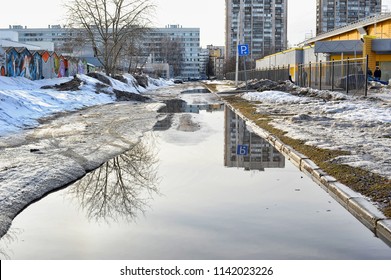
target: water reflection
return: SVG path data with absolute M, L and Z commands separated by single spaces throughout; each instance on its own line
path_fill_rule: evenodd
M 145 144 L 142 142 L 138 142 L 128 151 L 116 157 L 105 163 L 99 168 L 89 173 L 83 178 L 70 187 L 67 193 L 71 195 L 79 201 L 81 208 L 85 210 L 89 219 L 102 220 L 108 221 L 120 218 L 127 220 L 132 220 L 140 213 L 144 212 L 152 195 L 158 193 L 157 160 L 152 148 L 151 143 Z
M 188 94 L 203 93 L 210 93 L 210 91 L 206 88 L 198 88 L 196 89 L 187 90 L 180 92 L 183 94 Z
M 199 114 L 201 110 L 209 112 L 219 111 L 223 111 L 225 106 L 223 103 L 201 104 L 189 104 L 185 101 L 180 99 L 171 99 L 169 100 L 165 100 L 162 102 L 166 104 L 166 106 L 162 108 L 157 112 L 161 113 L 160 118 L 156 123 L 153 128 L 154 131 L 163 131 L 168 130 L 172 126 L 174 114 L 177 113 L 192 113 Z
M 243 168 L 246 170 L 258 170 L 263 171 L 267 168 L 285 168 L 285 157 L 275 149 L 271 144 L 261 137 L 250 130 L 245 121 L 236 114 L 230 108 L 226 107 L 225 112 L 225 138 L 224 161 L 226 167 L 234 167 Z
M 10 228 L 6 234 L 1 237 L 0 242 L 0 259 L 2 260 L 6 260 L 11 259 L 10 253 L 11 255 L 12 253 L 13 252 L 9 250 L 8 246 L 13 243 L 18 241 L 18 234 L 19 236 L 22 232 L 22 229 Z
M 200 110 L 204 110 L 208 112 L 219 111 L 223 111 L 224 109 L 224 104 L 222 103 L 215 103 L 209 104 L 211 103 L 203 104 L 189 104 L 185 101 L 180 99 L 171 99 L 169 100 L 164 100 L 163 102 L 166 106 L 158 110 L 159 113 L 195 113 L 199 114 Z

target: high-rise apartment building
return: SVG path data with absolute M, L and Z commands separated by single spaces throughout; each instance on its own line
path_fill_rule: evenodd
M 317 0 L 317 22 L 316 31 L 317 35 L 365 18 L 371 16 L 375 15 L 381 12 L 382 0 Z
M 249 58 L 253 61 L 263 57 L 272 53 L 278 52 L 286 49 L 287 45 L 287 0 L 226 0 L 226 54 L 228 59 L 236 56 L 238 29 L 240 26 L 239 38 L 240 44 L 248 44 L 250 49 L 250 54 Z M 241 10 L 241 16 L 239 16 Z

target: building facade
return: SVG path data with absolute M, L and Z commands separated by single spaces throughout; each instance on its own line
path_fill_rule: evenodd
M 208 45 L 207 48 L 209 52 L 209 75 L 218 79 L 223 79 L 224 77 L 224 73 L 225 51 L 225 47 L 223 46 L 218 46 Z
M 348 24 L 352 23 L 370 16 L 373 16 L 381 12 L 382 0 L 317 0 L 317 20 L 316 31 L 317 35 L 321 34 Z
M 184 78 L 196 78 L 200 77 L 200 28 L 184 28 L 179 25 L 168 25 L 163 28 L 153 28 L 145 34 L 140 43 L 140 48 L 143 52 L 136 54 L 142 57 L 142 61 L 147 61 L 152 65 L 157 65 L 157 68 L 163 68 L 156 64 L 170 64 L 170 76 L 180 76 Z M 87 45 L 83 39 L 83 30 L 65 28 L 59 25 L 50 25 L 46 28 L 29 28 L 18 25 L 16 26 L 11 26 L 7 29 L 0 29 L 0 32 L 17 33 L 18 41 L 27 44 L 41 45 L 48 41 L 55 45 L 53 50 L 64 55 L 77 56 L 95 56 L 91 46 Z M 164 68 L 164 73 L 166 73 L 166 68 Z
M 76 36 L 75 30 L 65 28 L 60 25 L 50 25 L 46 28 L 29 28 L 26 26 L 14 25 L 9 27 L 9 29 L 0 29 L 0 31 L 12 31 L 18 34 L 18 42 L 28 44 L 38 45 L 42 46 L 42 49 L 47 49 L 46 45 L 49 41 L 55 47 L 50 51 L 55 51 L 62 54 L 67 55 L 72 53 L 72 47 L 73 43 L 69 40 L 72 38 L 75 38 Z
M 238 37 L 240 44 L 248 44 L 250 49 L 249 59 L 254 61 L 267 55 L 287 49 L 287 0 L 226 0 L 226 54 L 228 59 L 236 56 L 237 42 Z M 238 30 L 240 26 L 239 37 Z
M 168 25 L 163 28 L 155 28 L 148 32 L 143 40 L 142 44 L 146 54 L 150 56 L 151 63 L 168 63 L 173 68 L 171 72 L 173 76 L 179 76 L 186 79 L 196 78 L 200 77 L 200 28 L 185 28 L 179 25 Z

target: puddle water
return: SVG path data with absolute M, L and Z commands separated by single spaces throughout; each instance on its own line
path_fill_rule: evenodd
M 310 179 L 305 176 L 264 140 L 248 130 L 245 123 L 230 111 L 201 111 L 192 118 L 201 126 L 198 130 L 190 132 L 177 130 L 175 126 L 158 129 L 148 134 L 127 153 L 112 160 L 70 187 L 51 194 L 26 209 L 14 220 L 11 230 L 0 242 L 0 255 L 13 259 L 227 259 L 391 259 L 391 249 L 353 217 Z M 178 116 L 171 113 L 171 119 L 174 124 Z
M 187 90 L 180 92 L 183 94 L 188 94 L 203 93 L 210 93 L 210 91 L 208 89 L 204 88 L 198 88 L 200 89 L 195 89 Z

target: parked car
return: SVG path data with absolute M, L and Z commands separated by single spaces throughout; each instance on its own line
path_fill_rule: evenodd
M 346 90 L 346 82 L 348 82 L 348 88 L 350 89 L 363 88 L 365 85 L 365 75 L 363 74 L 350 74 L 350 75 L 340 78 L 337 83 L 337 87 Z M 348 79 L 348 81 L 345 80 Z
M 183 84 L 183 80 L 180 78 L 174 78 L 173 82 L 176 84 Z

